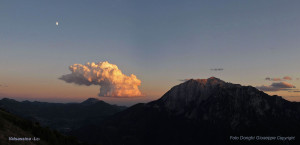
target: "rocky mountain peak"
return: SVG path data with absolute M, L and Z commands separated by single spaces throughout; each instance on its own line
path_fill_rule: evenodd
M 202 85 L 209 86 L 221 85 L 225 85 L 226 83 L 226 82 L 218 78 L 214 77 L 211 77 L 207 79 L 191 79 L 186 82 L 187 83 L 198 83 Z
M 235 84 L 227 83 L 226 82 L 214 77 L 211 77 L 207 79 L 191 79 L 174 87 L 170 90 L 164 95 L 162 97 L 159 101 L 167 108 L 171 110 L 179 110 L 187 107 L 192 105 L 190 104 L 198 104 L 207 99 L 214 93 L 221 89 L 226 87 L 227 88 L 232 86 Z
M 194 115 L 198 112 L 198 108 L 206 102 L 213 99 L 217 98 L 220 100 L 226 99 L 230 99 L 239 100 L 246 96 L 254 96 L 250 98 L 255 102 L 260 102 L 262 98 L 256 96 L 260 96 L 264 93 L 252 87 L 248 86 L 242 86 L 238 84 L 234 84 L 226 82 L 218 78 L 212 77 L 206 79 L 191 79 L 172 88 L 165 94 L 157 102 L 160 106 L 165 108 L 168 110 L 177 114 L 187 114 L 187 116 Z

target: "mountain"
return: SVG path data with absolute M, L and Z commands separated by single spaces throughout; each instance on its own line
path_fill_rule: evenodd
M 57 132 L 40 126 L 36 123 L 34 123 L 28 120 L 23 119 L 12 114 L 2 109 L 0 109 L 0 144 L 3 145 L 11 145 L 15 144 L 22 145 L 72 145 L 79 145 L 79 144 L 76 140 L 71 137 L 64 136 Z M 31 141 L 9 141 L 9 137 L 22 138 L 31 138 Z M 36 138 L 36 141 L 33 141 L 33 138 Z
M 249 144 L 253 145 L 260 144 L 264 145 L 267 144 L 300 144 L 299 136 L 300 126 L 300 102 L 290 102 L 278 96 L 271 96 L 253 87 L 225 82 L 217 78 L 212 77 L 207 79 L 192 79 L 187 81 L 172 88 L 158 100 L 145 104 L 137 104 L 106 119 L 97 125 L 93 125 L 85 126 L 71 132 L 81 140 L 90 143 L 98 143 L 104 145 L 117 145 L 121 144 L 128 145 L 201 145 L 214 145 Z M 271 141 L 255 140 L 250 141 L 246 140 L 231 140 L 229 136 L 275 136 L 273 137 L 282 136 L 291 136 L 296 138 L 296 140 L 285 141 L 275 140 Z
M 66 134 L 71 131 L 85 125 L 96 123 L 96 124 L 105 118 L 112 115 L 125 109 L 126 107 L 121 106 L 111 105 L 103 101 L 94 98 L 90 98 L 85 101 L 81 103 L 66 103 L 68 104 L 58 103 L 35 102 L 25 101 L 21 102 L 11 99 L 5 98 L 0 101 L 0 107 L 5 109 L 14 114 L 22 117 L 28 119 L 38 122 L 43 126 L 47 126 L 51 128 L 59 131 Z
M 105 101 L 101 101 L 95 98 L 88 98 L 88 99 L 82 102 L 81 104 L 84 105 L 92 105 L 96 103 L 103 102 Z

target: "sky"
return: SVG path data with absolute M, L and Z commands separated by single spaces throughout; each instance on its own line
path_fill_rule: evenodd
M 172 87 L 183 82 L 179 80 L 194 78 L 206 78 L 214 76 L 228 82 L 254 86 L 266 90 L 266 94 L 279 95 L 291 101 L 300 101 L 300 94 L 298 88 L 300 88 L 300 59 L 300 8 L 300 1 L 262 0 L 241 1 L 237 0 L 192 0 L 188 1 L 170 0 L 154 0 L 150 1 L 140 0 L 91 0 L 87 1 L 77 0 L 68 1 L 62 0 L 41 1 L 37 0 L 1 0 L 0 5 L 0 97 L 9 97 L 21 100 L 33 100 L 55 102 L 79 102 L 91 97 L 95 97 L 113 104 L 130 105 L 140 102 L 146 102 L 157 99 Z M 69 66 L 76 64 L 85 64 L 89 62 L 106 62 L 117 65 L 124 75 L 134 74 L 141 82 L 139 89 L 144 95 L 140 97 L 125 98 L 111 97 L 99 97 L 99 86 L 95 85 L 86 86 L 67 83 L 59 78 L 64 75 L 70 74 Z M 282 79 L 287 76 L 292 79 Z

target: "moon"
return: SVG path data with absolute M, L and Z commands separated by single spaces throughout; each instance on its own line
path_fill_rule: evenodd
M 56 22 L 56 26 L 60 25 L 59 24 L 57 20 Z

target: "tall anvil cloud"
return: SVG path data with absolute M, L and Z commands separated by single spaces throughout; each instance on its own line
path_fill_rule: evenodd
M 114 64 L 110 64 L 109 62 L 105 61 L 106 62 L 102 62 L 94 63 L 95 62 L 89 63 L 89 62 L 84 65 L 80 64 L 74 64 L 68 67 L 71 72 L 71 74 L 67 74 L 60 77 L 59 79 L 63 80 L 68 83 L 74 83 L 80 85 L 84 85 L 88 86 L 93 85 L 99 85 L 100 87 L 100 91 L 99 96 L 108 97 L 135 97 L 142 96 L 142 94 L 139 89 L 140 88 L 137 87 L 141 85 L 141 81 L 133 74 L 129 76 L 126 75 L 122 73 L 122 72 L 118 67 L 118 66 Z

